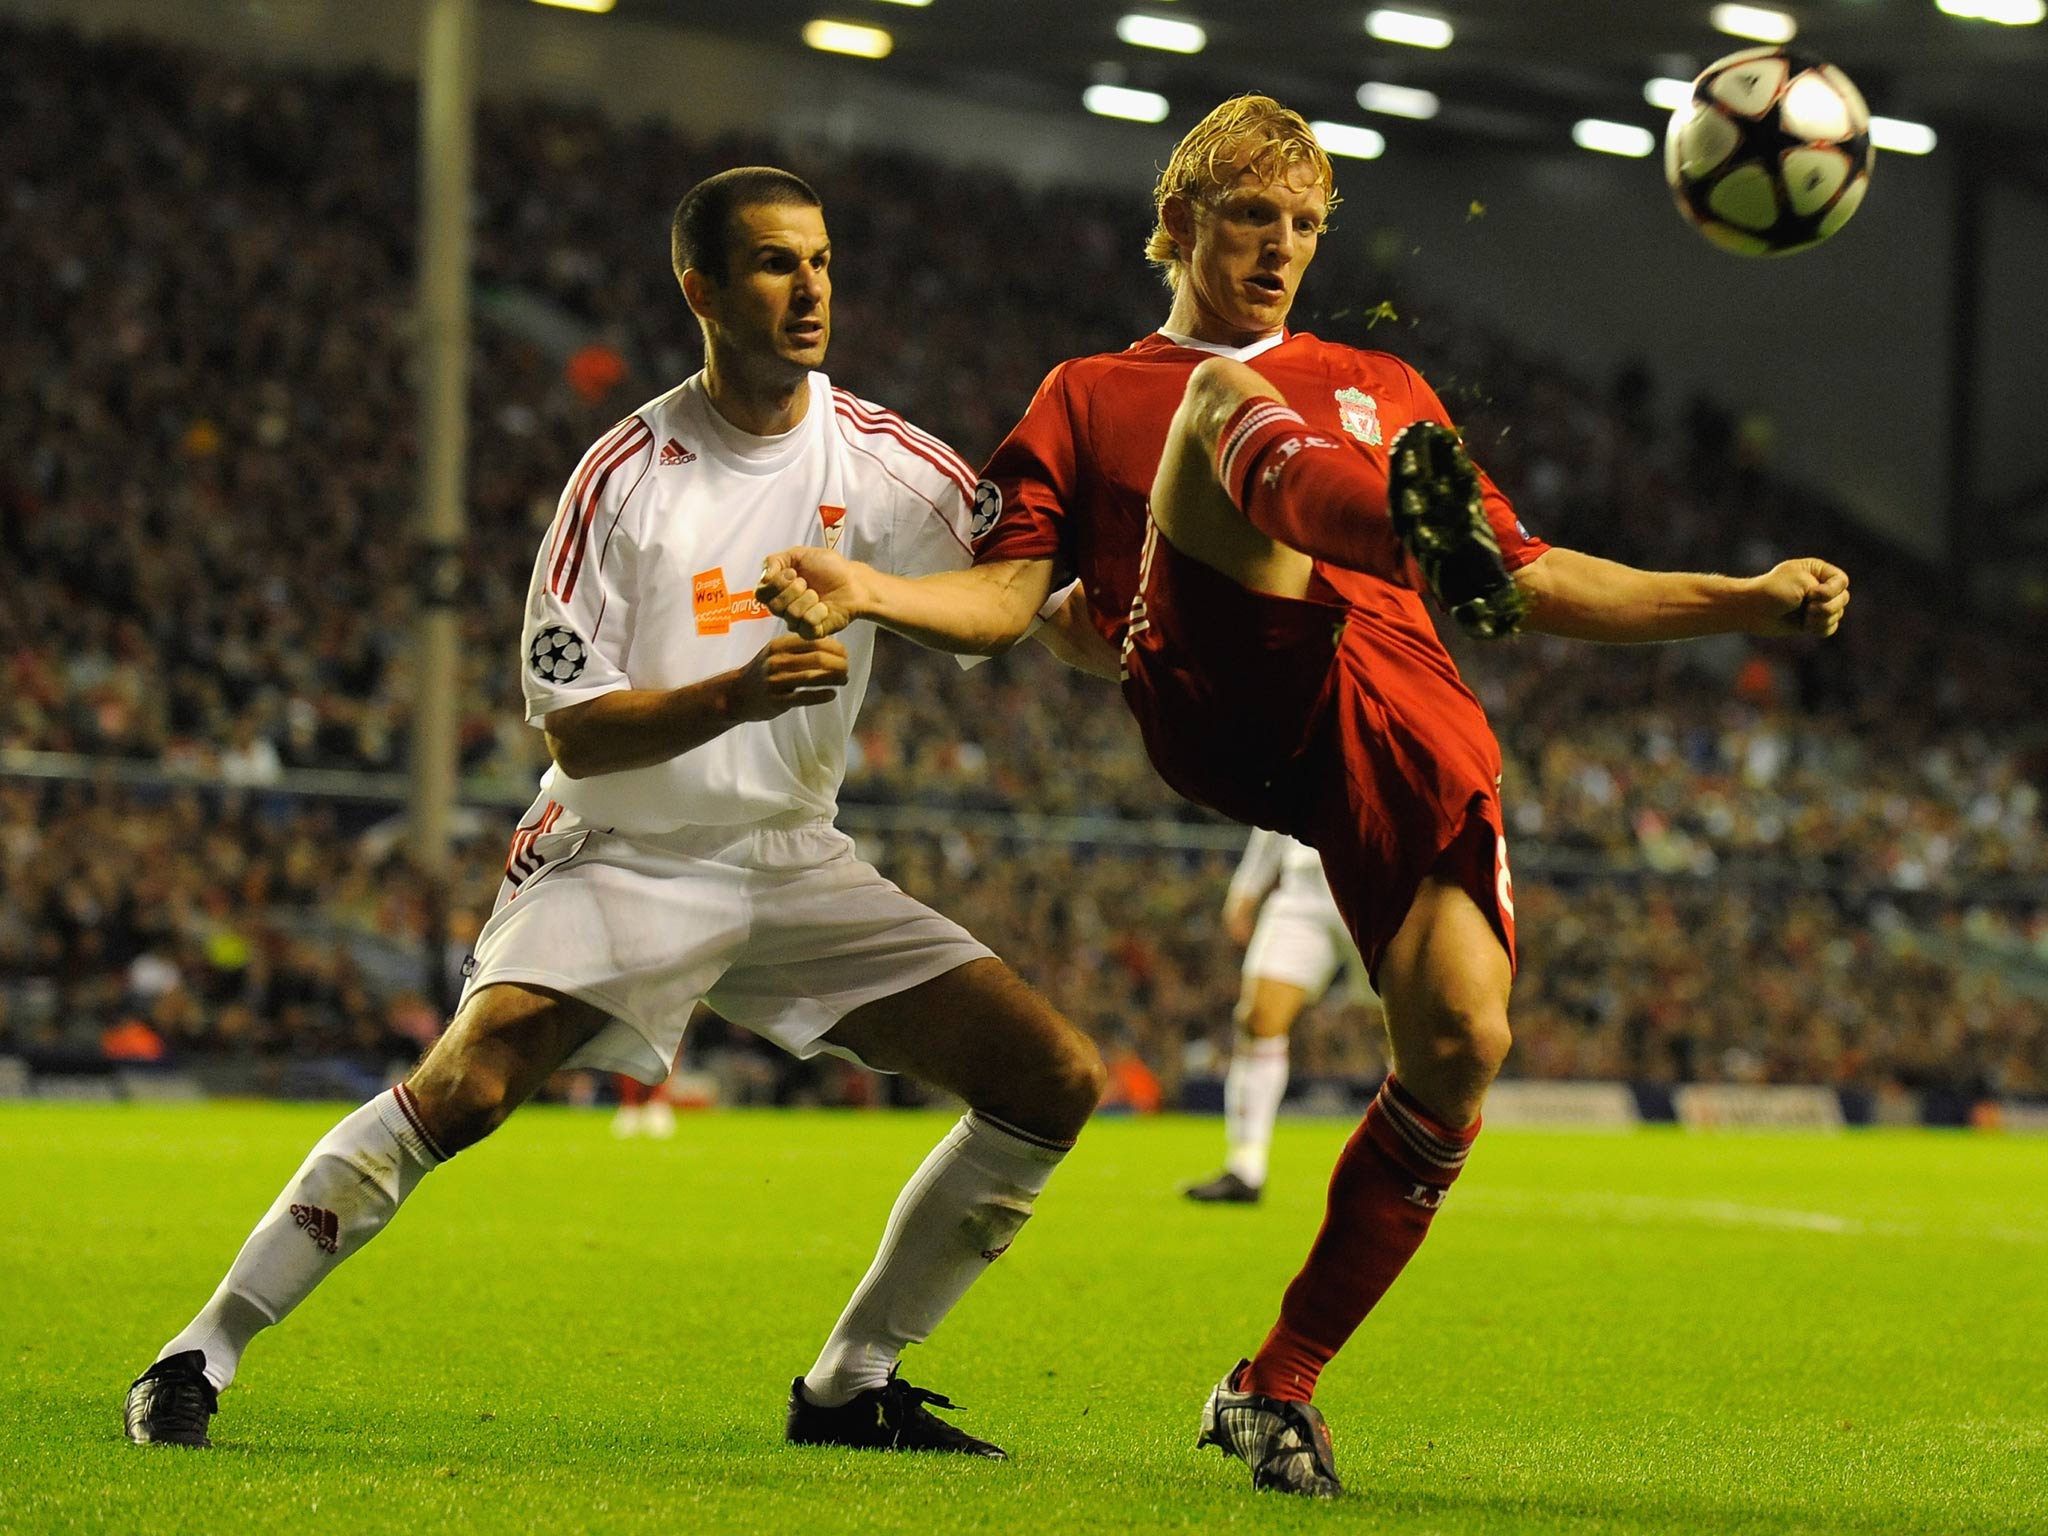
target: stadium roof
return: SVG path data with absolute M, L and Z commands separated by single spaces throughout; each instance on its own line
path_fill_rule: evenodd
M 1709 25 L 1710 0 L 1457 0 L 1398 6 L 1449 20 L 1457 34 L 1450 47 L 1435 50 L 1376 41 L 1364 28 L 1370 0 L 929 0 L 756 0 L 713 6 L 702 0 L 618 0 L 618 11 L 802 52 L 804 24 L 818 17 L 888 29 L 895 43 L 889 58 L 862 64 L 890 77 L 1020 107 L 1075 110 L 1087 85 L 1109 83 L 1158 92 L 1171 102 L 1168 126 L 1184 125 L 1217 99 L 1250 88 L 1271 92 L 1312 117 L 1371 124 L 1392 138 L 1450 133 L 1500 142 L 1553 142 L 1574 119 L 1591 114 L 1658 127 L 1663 114 L 1644 101 L 1643 86 L 1653 76 L 1684 76 L 1746 43 Z M 1779 6 L 1800 24 L 1797 43 L 1846 68 L 1879 113 L 1952 129 L 1973 121 L 2048 139 L 2048 24 L 2007 26 L 1943 15 L 1932 0 L 1810 0 Z M 1131 12 L 1196 23 L 1208 34 L 1202 52 L 1182 55 L 1129 45 L 1117 38 L 1117 18 Z M 1417 123 L 1362 112 L 1355 93 L 1368 80 L 1429 90 L 1442 100 L 1436 121 Z

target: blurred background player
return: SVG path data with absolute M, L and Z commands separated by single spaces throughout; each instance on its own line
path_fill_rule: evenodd
M 800 1057 L 827 1050 L 885 1071 L 908 1071 L 969 1105 L 898 1197 L 876 1257 L 809 1372 L 791 1383 L 785 1433 L 790 1442 L 1004 1456 L 929 1412 L 950 1402 L 897 1376 L 902 1348 L 925 1337 L 1014 1238 L 1102 1092 L 1104 1070 L 1094 1046 L 960 926 L 913 900 L 860 859 L 833 820 L 848 744 L 872 663 L 872 628 L 836 641 L 760 635 L 774 623 L 746 589 L 764 554 L 800 537 L 832 540 L 911 574 L 967 565 L 973 478 L 947 447 L 819 373 L 830 339 L 830 244 L 817 195 L 789 172 L 750 166 L 711 177 L 683 197 L 672 224 L 673 268 L 705 337 L 705 369 L 623 420 L 583 458 L 532 571 L 521 657 L 527 719 L 544 729 L 554 764 L 517 832 L 456 1018 L 409 1077 L 347 1116 L 318 1144 L 247 1240 L 213 1297 L 128 1391 L 124 1425 L 135 1442 L 209 1445 L 208 1422 L 255 1333 L 280 1321 L 388 1221 L 428 1172 L 493 1131 L 563 1064 L 618 1071 L 652 1084 L 669 1076 L 698 1001 Z
M 1358 1003 L 1374 1002 L 1361 957 L 1346 928 L 1315 849 L 1263 827 L 1252 832 L 1226 895 L 1222 921 L 1230 940 L 1246 947 L 1231 1058 L 1223 1080 L 1227 1156 L 1221 1173 L 1183 1190 L 1188 1199 L 1203 1203 L 1256 1203 L 1267 1180 L 1269 1151 L 1277 1115 L 1288 1084 L 1291 1029 L 1304 1010 L 1321 998 L 1342 971 Z
M 1642 642 L 1737 632 L 1833 634 L 1849 598 L 1846 574 L 1821 560 L 1789 560 L 1754 578 L 1646 571 L 1547 545 L 1524 529 L 1503 494 L 1469 462 L 1431 386 L 1401 360 L 1289 331 L 1285 323 L 1336 196 L 1330 160 L 1303 118 L 1266 96 L 1227 100 L 1183 137 L 1154 190 L 1157 224 L 1146 249 L 1174 295 L 1166 324 L 1130 347 L 1060 364 L 986 468 L 1000 511 L 968 571 L 905 581 L 815 547 L 770 560 L 760 592 L 804 634 L 827 635 L 863 617 L 937 647 L 998 654 L 1024 635 L 1059 579 L 1079 577 L 1096 627 L 1122 656 L 1125 695 L 1158 773 L 1185 797 L 1249 824 L 1287 831 L 1315 847 L 1383 1002 L 1394 1067 L 1332 1172 L 1324 1223 L 1263 1344 L 1220 1381 L 1203 1409 L 1201 1438 L 1249 1466 L 1254 1486 L 1328 1498 L 1342 1492 L 1327 1426 L 1310 1401 L 1322 1371 L 1418 1251 L 1478 1132 L 1482 1101 L 1507 1054 L 1515 927 L 1496 739 L 1411 584 L 1416 573 L 1463 628 L 1484 639 L 1528 629 L 1591 641 Z
M 612 1075 L 619 1102 L 611 1121 L 611 1134 L 618 1139 L 641 1137 L 664 1140 L 672 1138 L 676 1128 L 675 1110 L 680 1100 L 679 1081 L 686 1075 L 680 1055 L 667 1077 L 652 1085 L 625 1073 Z M 686 1036 L 699 1039 L 707 1025 L 721 1026 L 715 1015 L 701 1004 L 692 1013 Z
M 654 1139 L 670 1139 L 675 1133 L 674 1105 L 669 1086 L 674 1074 L 652 1087 L 628 1075 L 616 1074 L 615 1082 L 620 1102 L 612 1117 L 611 1134 L 620 1139 L 643 1136 Z

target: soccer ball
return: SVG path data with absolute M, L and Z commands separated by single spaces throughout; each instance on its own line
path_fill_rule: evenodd
M 1690 98 L 1674 111 L 1665 139 L 1665 171 L 1682 215 L 1712 243 L 1742 255 L 1783 255 L 1810 247 L 1831 236 L 1849 220 L 1866 195 L 1872 160 L 1868 111 L 1860 92 L 1842 71 L 1810 55 L 1772 46 L 1742 50 L 1714 62 L 1694 81 Z

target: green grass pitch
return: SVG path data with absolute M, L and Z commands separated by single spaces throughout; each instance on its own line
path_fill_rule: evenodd
M 534 1109 L 427 1181 L 386 1234 L 252 1351 L 203 1452 L 128 1446 L 118 1428 L 125 1383 L 207 1295 L 252 1222 L 336 1110 L 242 1106 L 0 1106 L 0 1528 L 9 1531 L 745 1531 L 1996 1532 L 2048 1532 L 2048 1141 L 1887 1132 L 1834 1137 L 1489 1133 L 1416 1263 L 1323 1381 L 1348 1499 L 1328 1507 L 1251 1494 L 1243 1469 L 1193 1445 L 1198 1408 L 1213 1379 L 1257 1342 L 1320 1217 L 1323 1178 L 1348 1126 L 1283 1123 L 1265 1206 L 1196 1209 L 1174 1187 L 1216 1164 L 1216 1121 L 1101 1122 L 1056 1177 L 1033 1223 L 905 1372 L 967 1406 L 956 1421 L 1012 1449 L 1005 1465 L 784 1448 L 782 1404 L 866 1262 L 893 1194 L 947 1122 L 934 1114 L 717 1113 L 685 1117 L 673 1142 L 613 1142 L 599 1114 Z

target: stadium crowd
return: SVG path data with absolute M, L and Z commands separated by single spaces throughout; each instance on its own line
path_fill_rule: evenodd
M 0 781 L 0 1051 L 50 1066 L 253 1058 L 273 1083 L 290 1062 L 333 1056 L 381 1066 L 412 1057 L 441 1027 L 435 991 L 450 987 L 500 878 L 506 815 L 463 844 L 444 927 L 437 930 L 431 894 L 388 822 L 354 834 L 338 810 L 270 791 L 129 790 L 110 785 Z M 2048 1011 L 1993 978 L 1934 959 L 1884 901 L 1844 908 L 1840 894 L 1638 872 L 1621 876 L 1524 876 L 1517 889 L 1526 953 L 1516 996 L 1516 1075 L 1682 1081 L 1824 1082 L 1877 1090 L 1898 1085 L 1958 1095 L 2048 1095 Z M 1134 1060 L 1171 1096 L 1185 1075 L 1210 1072 L 1227 1037 L 1240 957 L 1217 921 L 1233 862 L 1230 855 L 1017 842 L 985 831 L 864 835 L 863 852 L 906 888 L 965 923 L 1105 1044 L 1113 1059 Z M 1370 1016 L 1334 997 L 1297 1034 L 1297 1071 L 1304 1077 L 1368 1078 L 1384 1068 L 1382 1039 Z
M 411 697 L 413 91 L 390 78 L 293 73 L 0 22 L 0 259 L 11 276 L 0 336 L 0 533 L 11 619 L 0 649 L 0 749 L 141 761 L 239 789 L 160 793 L 0 779 L 0 1051 L 407 1055 L 437 1027 L 432 981 L 364 958 L 428 942 L 427 888 L 388 839 L 270 787 L 290 768 L 389 770 L 403 765 Z M 2048 836 L 2040 801 L 2048 682 L 1929 606 L 1926 579 L 1830 508 L 1771 475 L 1764 432 L 1705 401 L 1663 402 L 1643 369 L 1598 385 L 1407 293 L 1340 222 L 1303 300 L 1312 329 L 1402 353 L 1429 373 L 1535 531 L 1596 552 L 1662 566 L 1755 568 L 1810 543 L 1855 572 L 1859 615 L 1830 647 L 1713 644 L 1620 652 L 1535 640 L 1459 657 L 1501 731 L 1513 835 L 1564 856 L 1571 879 L 1525 880 L 1517 1062 L 1526 1074 L 1958 1084 L 2048 1094 L 2048 1011 L 1969 969 L 1929 958 L 1872 916 L 1894 913 L 2048 957 Z M 824 194 L 836 247 L 834 377 L 982 456 L 1057 359 L 1122 344 L 1158 322 L 1165 298 L 1137 254 L 1148 210 L 1092 195 L 1046 195 L 922 162 L 682 137 L 530 102 L 486 109 L 481 123 L 463 750 L 470 771 L 528 780 L 545 759 L 521 716 L 513 654 L 528 569 L 567 469 L 612 420 L 697 366 L 696 335 L 664 261 L 669 209 L 697 177 L 744 159 L 794 163 Z M 1087 1025 L 1170 1080 L 1225 1031 L 1238 961 L 1215 922 L 1228 869 L 1218 858 L 1013 847 L 966 832 L 890 840 L 883 867 L 978 930 Z M 847 802 L 1202 819 L 1157 784 L 1112 691 L 1033 652 L 971 672 L 896 643 L 884 648 L 849 770 Z M 1370 1072 L 1376 1035 L 1340 1019 L 1303 1037 L 1304 1071 Z M 488 906 L 505 822 L 468 848 L 450 922 L 452 945 Z

